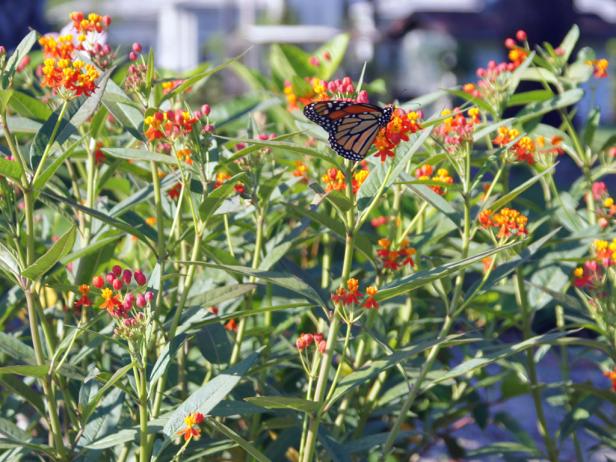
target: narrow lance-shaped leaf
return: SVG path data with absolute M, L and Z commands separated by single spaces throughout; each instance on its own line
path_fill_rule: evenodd
M 484 258 L 511 248 L 519 244 L 519 242 L 515 242 L 507 245 L 491 249 L 452 263 L 448 263 L 428 270 L 423 270 L 401 279 L 397 284 L 379 290 L 375 298 L 380 301 L 386 300 L 396 296 L 405 294 L 417 288 L 457 272 L 457 271 L 481 260 Z
M 44 274 L 56 264 L 60 259 L 71 251 L 75 243 L 77 231 L 75 227 L 72 227 L 62 235 L 49 249 L 49 250 L 32 264 L 23 270 L 22 275 L 34 281 Z

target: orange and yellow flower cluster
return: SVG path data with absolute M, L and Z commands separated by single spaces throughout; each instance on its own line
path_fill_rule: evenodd
M 497 235 L 498 239 L 507 238 L 511 236 L 524 236 L 528 234 L 526 226 L 528 221 L 528 218 L 516 209 L 504 208 L 495 213 L 490 210 L 485 210 L 480 213 L 478 218 L 481 225 L 484 229 L 494 228 L 498 230 Z
M 597 222 L 602 229 L 607 228 L 616 218 L 616 203 L 613 197 L 611 197 L 605 183 L 603 182 L 595 182 L 592 186 L 592 194 L 594 199 L 600 204 L 596 211 L 598 218 Z
M 391 118 L 387 125 L 379 131 L 375 139 L 374 144 L 377 150 L 376 157 L 380 157 L 383 163 L 389 157 L 394 157 L 396 147 L 403 141 L 409 141 L 408 133 L 415 133 L 421 129 L 421 124 L 422 112 L 407 112 L 399 107 L 394 110 Z
M 188 415 L 184 418 L 184 427 L 177 432 L 177 435 L 182 436 L 185 441 L 189 441 L 192 439 L 198 440 L 201 436 L 201 430 L 199 427 L 203 422 L 205 418 L 203 414 L 199 412 L 195 412 Z
M 331 296 L 332 300 L 335 304 L 339 304 L 348 306 L 353 305 L 360 305 L 367 309 L 378 309 L 379 305 L 375 298 L 378 291 L 376 287 L 372 286 L 366 288 L 366 297 L 359 290 L 359 283 L 357 279 L 352 278 L 347 281 L 346 288 L 340 286 Z
M 609 63 L 607 59 L 601 58 L 603 59 L 591 60 L 587 61 L 587 64 L 593 67 L 593 74 L 595 78 L 606 78 L 608 75 L 607 68 L 608 70 Z
M 344 173 L 340 170 L 335 168 L 330 168 L 321 178 L 325 186 L 326 192 L 335 191 L 344 191 L 346 188 L 346 182 Z M 368 176 L 369 172 L 366 160 L 360 163 L 361 168 L 353 174 L 352 183 L 352 190 L 355 195 Z
M 544 136 L 537 136 L 534 140 L 528 136 L 523 136 L 512 145 L 508 151 L 514 155 L 514 161 L 521 162 L 525 162 L 531 165 L 535 164 L 537 160 L 549 160 L 550 165 L 553 161 L 553 157 L 564 153 L 561 147 L 562 137 L 555 135 L 550 140 L 549 145 Z M 497 146 L 505 146 L 513 142 L 520 136 L 519 130 L 503 126 L 498 129 L 497 135 L 492 142 Z
M 55 92 L 61 92 L 66 91 L 70 94 L 66 97 L 73 96 L 90 95 L 96 90 L 96 80 L 100 74 L 95 67 L 80 60 L 46 58 L 42 70 L 43 77 L 42 86 L 50 88 Z
M 597 240 L 593 242 L 591 249 L 591 257 L 580 266 L 576 267 L 573 273 L 575 286 L 579 288 L 584 288 L 593 291 L 601 290 L 605 282 L 606 271 L 611 267 L 616 266 L 616 237 L 611 242 L 604 240 Z
M 390 240 L 386 238 L 382 238 L 378 242 L 379 249 L 377 251 L 377 256 L 381 259 L 384 269 L 389 270 L 396 271 L 406 266 L 414 267 L 415 263 L 413 258 L 416 253 L 416 249 L 409 247 L 409 241 L 405 239 L 395 248 Z
M 454 179 L 449 174 L 448 170 L 444 168 L 441 168 L 436 171 L 436 174 L 433 174 L 433 166 L 429 164 L 425 164 L 415 170 L 415 176 L 418 180 L 429 181 L 441 183 L 445 186 L 431 185 L 430 188 L 435 192 L 440 195 L 445 194 L 446 190 L 445 185 L 450 185 L 454 183 Z
M 42 85 L 51 89 L 55 92 L 62 92 L 64 97 L 68 98 L 73 96 L 90 95 L 96 88 L 96 80 L 101 73 L 93 66 L 75 58 L 75 52 L 80 51 L 87 51 L 92 58 L 100 58 L 101 63 L 109 64 L 109 59 L 105 59 L 111 52 L 111 48 L 107 45 L 96 43 L 86 49 L 83 45 L 89 32 L 104 32 L 112 22 L 108 16 L 101 16 L 91 12 L 86 18 L 82 12 L 75 12 L 70 15 L 77 38 L 76 42 L 72 33 L 59 36 L 52 34 L 43 35 L 39 40 L 45 58 L 42 69 L 43 80 Z
M 171 139 L 190 134 L 198 119 L 188 111 L 178 110 L 169 110 L 167 111 L 157 111 L 151 115 L 147 116 L 143 122 L 146 127 L 145 134 L 149 141 L 153 141 L 163 139 Z
M 444 143 L 446 149 L 451 153 L 455 153 L 463 145 L 472 142 L 472 138 L 475 127 L 480 121 L 480 114 L 479 109 L 475 107 L 471 107 L 468 111 L 467 117 L 458 107 L 452 110 L 446 109 L 440 113 L 444 118 L 443 122 L 435 128 L 434 135 Z

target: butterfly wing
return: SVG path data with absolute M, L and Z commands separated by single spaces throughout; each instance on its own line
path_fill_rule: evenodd
M 322 101 L 307 105 L 304 110 L 306 117 L 323 127 L 329 134 L 329 141 L 332 148 L 337 154 L 354 161 L 362 160 L 372 144 L 380 128 L 384 126 L 389 122 L 392 112 L 391 106 L 383 109 L 377 106 L 361 103 L 338 101 Z

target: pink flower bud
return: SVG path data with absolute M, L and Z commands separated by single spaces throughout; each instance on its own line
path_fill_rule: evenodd
M 92 285 L 97 288 L 100 289 L 104 286 L 104 279 L 100 276 L 94 276 L 92 280 Z
M 123 286 L 123 284 L 121 280 L 116 278 L 116 279 L 113 280 L 112 285 L 114 290 L 119 291 Z
M 129 308 L 131 307 L 135 300 L 135 296 L 134 294 L 129 292 L 129 293 L 126 294 L 124 298 L 124 302 L 128 304 Z
M 108 44 L 104 44 L 102 48 L 102 53 L 105 55 L 109 55 L 107 54 L 111 53 L 111 48 Z
M 211 110 L 210 106 L 207 104 L 203 104 L 200 109 L 203 116 L 207 116 L 210 114 Z
M 609 223 L 609 221 L 604 217 L 602 217 L 598 219 L 598 224 L 601 229 L 604 229 L 608 227 Z
M 362 103 L 368 103 L 369 101 L 368 92 L 365 90 L 361 90 L 358 95 L 357 102 Z
M 105 26 L 108 27 L 111 25 L 112 20 L 110 16 L 105 15 L 105 16 L 102 17 L 102 21 Z
M 136 298 L 136 305 L 140 308 L 142 308 L 146 306 L 147 302 L 145 296 L 142 294 L 138 294 Z
M 115 275 L 112 273 L 108 273 L 105 277 L 107 283 L 112 284 L 115 278 Z
M 511 49 L 515 48 L 516 46 L 516 42 L 511 38 L 507 38 L 504 43 L 506 48 Z
M 154 297 L 154 293 L 151 291 L 147 291 L 145 294 L 145 298 L 148 303 L 151 303 L 153 301 Z
M 527 33 L 523 30 L 518 30 L 516 33 L 516 39 L 519 41 L 526 41 L 527 39 Z
M 117 277 L 119 277 L 122 273 L 122 268 L 118 265 L 114 265 L 112 268 L 112 273 Z
M 204 126 L 202 130 L 205 133 L 211 133 L 213 132 L 215 127 L 211 124 L 208 124 Z
M 342 85 L 346 86 L 351 85 L 352 85 L 352 81 L 350 77 L 347 76 L 342 79 Z
M 137 284 L 141 286 L 145 285 L 147 280 L 145 276 L 141 270 L 136 270 L 134 273 L 134 277 Z
M 133 43 L 131 48 L 134 53 L 138 53 L 137 54 L 142 52 L 142 45 L 138 42 L 134 42 L 136 43 Z
M 320 65 L 320 61 L 318 57 L 314 56 L 311 56 L 309 59 L 309 64 L 313 66 L 318 66 Z
M 6 48 L 4 46 L 0 46 L 0 57 L 5 55 L 6 53 Z
M 132 277 L 132 273 L 129 269 L 125 269 L 122 274 L 122 278 L 124 283 L 127 285 L 129 285 L 131 281 Z
M 324 354 L 326 351 L 326 342 L 327 341 L 323 340 L 319 342 L 317 346 L 318 350 L 321 354 Z
M 131 51 L 128 56 L 129 60 L 132 61 L 136 61 L 138 59 L 138 55 L 135 52 Z

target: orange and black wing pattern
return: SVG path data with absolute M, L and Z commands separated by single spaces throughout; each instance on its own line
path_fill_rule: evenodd
M 329 142 L 333 150 L 338 154 L 353 161 L 359 161 L 363 159 L 371 146 L 379 130 L 389 122 L 393 111 L 391 107 L 381 108 L 371 104 L 332 100 L 312 103 L 304 107 L 304 113 L 307 118 L 323 127 L 329 134 Z

